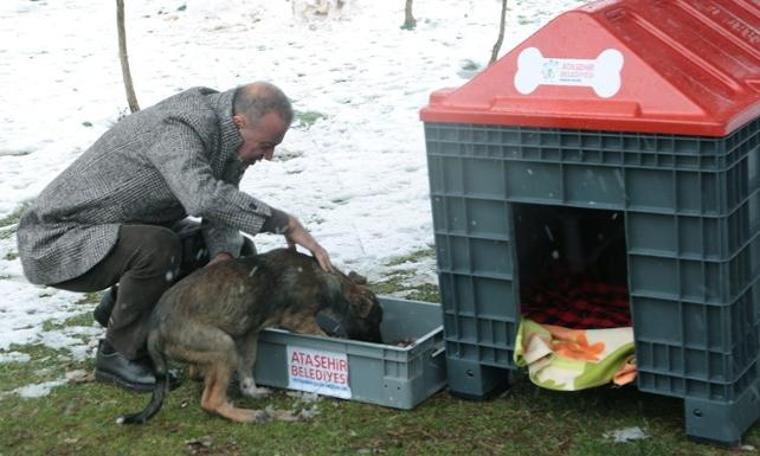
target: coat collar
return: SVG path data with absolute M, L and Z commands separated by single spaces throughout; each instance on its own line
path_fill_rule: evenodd
M 235 89 L 231 89 L 226 91 L 214 93 L 209 95 L 210 103 L 216 114 L 219 121 L 221 140 L 221 146 L 223 153 L 229 157 L 227 161 L 235 163 L 241 173 L 246 169 L 236 154 L 242 144 L 243 140 L 237 127 L 232 120 L 233 111 L 232 106 Z

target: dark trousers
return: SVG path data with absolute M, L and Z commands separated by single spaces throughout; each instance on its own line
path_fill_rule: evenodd
M 171 228 L 155 225 L 121 225 L 117 243 L 105 258 L 89 271 L 74 279 L 50 286 L 70 291 L 85 292 L 99 291 L 118 284 L 115 303 L 107 328 L 106 339 L 119 352 L 131 360 L 144 355 L 144 349 L 147 338 L 148 322 L 152 310 L 163 293 L 174 283 L 186 275 L 208 263 L 209 257 L 201 232 L 199 223 L 184 219 Z M 255 248 L 247 237 L 242 250 L 234 254 L 255 254 Z

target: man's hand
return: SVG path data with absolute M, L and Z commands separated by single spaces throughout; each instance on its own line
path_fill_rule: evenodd
M 285 235 L 289 248 L 294 249 L 296 244 L 300 245 L 310 251 L 317 260 L 321 268 L 327 272 L 333 272 L 333 267 L 330 260 L 329 255 L 325 249 L 319 244 L 295 217 L 289 216 L 287 228 Z
M 207 267 L 219 262 L 225 261 L 233 259 L 233 257 L 230 253 L 226 252 L 221 252 L 216 255 L 207 263 Z

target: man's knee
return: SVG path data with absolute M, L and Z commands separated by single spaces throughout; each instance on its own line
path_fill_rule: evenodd
M 162 261 L 165 265 L 172 264 L 179 264 L 182 255 L 181 242 L 176 233 L 168 229 L 161 229 L 148 239 L 146 243 L 146 248 L 150 250 L 155 256 L 158 261 Z
M 145 233 L 141 238 L 140 246 L 138 250 L 137 260 L 142 268 L 148 268 L 158 270 L 164 270 L 176 275 L 176 270 L 180 265 L 182 258 L 182 250 L 180 240 L 176 233 L 169 229 L 161 227 L 156 227 L 156 229 Z

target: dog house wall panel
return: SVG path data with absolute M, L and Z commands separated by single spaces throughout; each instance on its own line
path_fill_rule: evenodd
M 758 360 L 760 333 L 760 176 L 760 121 L 754 121 L 726 138 L 685 138 L 656 134 L 623 133 L 463 124 L 425 124 L 433 218 L 451 391 L 464 395 L 475 395 L 481 385 L 471 386 L 471 380 L 492 381 L 472 370 L 490 368 L 513 369 L 514 340 L 519 320 L 519 279 L 513 205 L 522 204 L 622 211 L 626 238 L 628 280 L 639 371 L 638 386 L 643 391 L 695 400 L 715 401 L 719 404 L 743 403 L 760 382 Z M 719 434 L 706 437 L 725 440 L 736 437 Z M 482 143 L 459 143 L 453 137 Z M 509 140 L 504 146 L 490 141 Z M 663 147 L 661 154 L 649 149 Z M 601 147 L 615 148 L 607 154 Z M 519 145 L 525 139 L 531 146 Z

